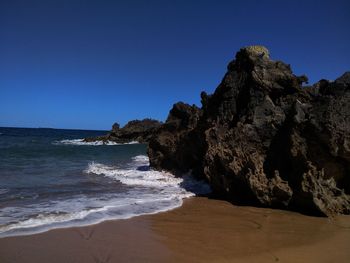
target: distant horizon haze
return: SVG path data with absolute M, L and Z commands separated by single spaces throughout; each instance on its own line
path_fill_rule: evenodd
M 252 45 L 264 45 L 270 50 L 271 58 L 290 64 L 295 75 L 308 75 L 310 85 L 323 78 L 333 80 L 350 70 L 350 36 L 348 26 L 350 22 L 350 1 L 341 0 L 329 1 L 276 1 L 225 1 L 204 0 L 200 1 L 135 1 L 117 1 L 19 0 L 2 0 L 0 4 L 0 127 L 24 127 L 31 128 L 44 127 L 66 129 L 109 130 L 116 121 L 123 127 L 129 120 L 149 118 L 164 121 L 174 103 L 179 101 L 200 106 L 200 92 L 213 93 L 226 72 L 226 67 L 241 47 Z

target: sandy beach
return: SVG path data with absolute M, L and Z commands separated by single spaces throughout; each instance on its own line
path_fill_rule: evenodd
M 293 212 L 260 208 L 235 206 L 227 202 L 200 197 L 186 199 L 182 207 L 166 212 L 153 215 L 141 216 L 130 219 L 104 222 L 93 226 L 51 230 L 44 233 L 26 236 L 10 237 L 0 239 L 0 263 L 25 262 L 35 263 L 48 262 L 106 262 L 261 262 L 349 262 L 350 254 L 350 216 L 340 216 L 333 219 L 306 216 Z

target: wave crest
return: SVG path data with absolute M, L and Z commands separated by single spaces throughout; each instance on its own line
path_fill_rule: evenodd
M 103 175 L 114 179 L 126 185 L 135 185 L 156 187 L 173 186 L 177 186 L 184 180 L 181 178 L 177 178 L 170 173 L 154 171 L 150 170 L 134 169 L 119 169 L 115 167 L 92 162 L 94 163 L 89 164 L 87 169 L 84 171 L 87 173 L 92 173 L 98 175 Z
M 126 185 L 135 186 L 143 186 L 147 187 L 160 188 L 164 190 L 170 190 L 167 188 L 177 189 L 179 192 L 174 191 L 175 194 L 179 194 L 179 197 L 183 198 L 192 196 L 196 194 L 206 194 L 211 191 L 209 186 L 202 181 L 198 181 L 189 174 L 182 177 L 177 177 L 170 173 L 169 172 L 152 170 L 149 166 L 149 158 L 144 155 L 139 155 L 134 157 L 133 157 L 128 169 L 122 169 L 114 166 L 110 166 L 94 162 L 90 163 L 84 173 L 91 174 L 102 175 L 116 180 Z
M 153 214 L 173 209 L 182 205 L 183 199 L 199 194 L 209 193 L 210 189 L 208 185 L 194 179 L 190 174 L 180 178 L 166 172 L 150 170 L 148 157 L 144 155 L 139 155 L 132 158 L 130 163 L 124 168 L 93 162 L 88 165 L 83 173 L 99 176 L 105 176 L 118 181 L 124 185 L 124 191 L 103 193 L 96 195 L 89 196 L 84 194 L 78 194 L 67 199 L 60 199 L 41 202 L 34 205 L 18 207 L 7 207 L 1 210 L 5 215 L 0 221 L 0 237 L 20 235 L 25 235 L 43 232 L 51 229 L 95 224 L 106 220 L 117 219 L 125 219 L 140 215 Z M 13 220 L 14 214 L 19 220 Z
M 118 145 L 124 145 L 135 144 L 139 144 L 139 142 L 137 141 L 133 141 L 126 143 L 118 143 L 111 141 L 95 141 L 87 142 L 83 140 L 85 139 L 63 139 L 65 140 L 55 141 L 54 140 L 53 144 L 58 145 L 79 145 L 94 146 L 109 145 L 107 146 Z

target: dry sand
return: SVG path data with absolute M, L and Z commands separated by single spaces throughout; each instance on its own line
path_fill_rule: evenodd
M 87 227 L 60 229 L 50 231 L 40 234 L 18 237 L 0 238 L 0 262 L 61 263 L 72 262 L 93 263 L 130 262 L 350 262 L 350 216 L 340 216 L 333 219 L 311 217 L 292 212 L 260 208 L 246 207 L 238 207 L 224 201 L 212 200 L 205 198 L 193 198 L 185 201 L 182 207 L 171 211 L 154 215 L 136 217 L 131 219 L 110 221 Z

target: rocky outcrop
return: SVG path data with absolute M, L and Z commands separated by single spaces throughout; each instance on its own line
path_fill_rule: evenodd
M 200 136 L 195 129 L 198 125 L 198 121 L 201 116 L 201 111 L 198 107 L 179 102 L 173 106 L 165 123 L 163 124 L 149 141 L 148 153 L 151 162 L 151 166 L 161 169 L 170 170 L 174 172 L 181 173 L 198 168 L 197 165 L 200 161 L 198 157 L 202 147 L 201 143 L 199 143 L 198 138 Z
M 84 141 L 88 142 L 95 141 L 103 141 L 107 142 L 108 141 L 120 143 L 128 143 L 136 141 L 140 143 L 147 143 L 151 137 L 157 130 L 161 126 L 161 122 L 151 119 L 144 119 L 142 120 L 134 120 L 127 123 L 124 127 L 120 128 L 120 125 L 117 123 L 113 124 L 112 129 L 106 136 L 102 136 L 89 138 L 85 138 Z
M 341 213 L 350 214 L 350 73 L 346 73 L 341 77 L 333 82 L 322 80 L 313 86 L 303 87 L 302 83 L 307 81 L 307 76 L 295 76 L 292 72 L 290 66 L 280 61 L 271 60 L 269 52 L 264 46 L 252 46 L 240 50 L 233 61 L 229 63 L 227 72 L 220 84 L 211 96 L 202 91 L 202 109 L 182 103 L 175 104 L 167 120 L 150 140 L 148 152 L 151 165 L 157 169 L 164 169 L 180 174 L 190 171 L 197 176 L 207 178 L 215 194 L 234 202 L 298 210 L 309 214 L 330 215 Z

